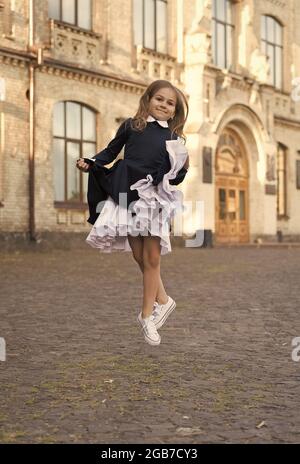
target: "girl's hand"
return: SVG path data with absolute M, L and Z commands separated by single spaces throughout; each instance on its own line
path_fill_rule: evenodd
M 86 164 L 82 158 L 81 158 L 79 159 L 78 159 L 76 163 L 76 167 L 80 170 L 84 172 L 88 172 L 90 166 L 87 162 Z

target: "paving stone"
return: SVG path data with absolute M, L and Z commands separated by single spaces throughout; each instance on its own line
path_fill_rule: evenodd
M 292 360 L 292 339 L 300 336 L 299 304 L 300 248 L 234 248 L 196 249 L 174 248 L 171 254 L 162 257 L 161 274 L 167 291 L 176 301 L 177 307 L 161 330 L 162 343 L 158 348 L 146 344 L 136 321 L 142 302 L 142 276 L 130 253 L 105 255 L 87 247 L 87 249 L 0 253 L 1 286 L 0 336 L 6 339 L 6 362 L 0 362 L 0 443 L 170 443 L 299 443 L 300 417 L 300 397 L 299 392 L 300 364 Z M 264 421 L 265 425 L 257 430 L 257 425 Z

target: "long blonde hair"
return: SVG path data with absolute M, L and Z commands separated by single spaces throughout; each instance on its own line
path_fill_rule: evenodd
M 174 133 L 178 136 L 182 137 L 186 142 L 186 137 L 183 131 L 184 125 L 187 119 L 189 109 L 187 99 L 181 90 L 172 85 L 168 80 L 156 80 L 149 85 L 140 99 L 138 110 L 132 119 L 132 128 L 139 131 L 143 131 L 147 124 L 147 118 L 149 114 L 149 101 L 161 88 L 170 88 L 175 92 L 176 96 L 175 114 L 173 119 L 169 119 L 168 123 L 171 130 L 171 137 Z

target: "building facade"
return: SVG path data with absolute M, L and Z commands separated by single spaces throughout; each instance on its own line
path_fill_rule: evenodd
M 189 236 L 202 229 L 212 231 L 215 241 L 220 243 L 251 242 L 260 237 L 267 240 L 298 240 L 300 236 L 300 30 L 300 4 L 297 0 L 72 0 L 1 0 L 0 8 L 0 234 L 24 234 L 35 240 L 47 233 L 88 232 L 87 175 L 75 169 L 75 161 L 80 156 L 91 156 L 106 146 L 121 122 L 136 112 L 140 97 L 149 83 L 157 79 L 168 79 L 187 94 L 190 110 L 185 131 L 190 157 L 190 169 L 180 188 L 190 206 L 183 220 L 183 235 Z M 198 201 L 203 205 L 204 219 L 196 206 Z

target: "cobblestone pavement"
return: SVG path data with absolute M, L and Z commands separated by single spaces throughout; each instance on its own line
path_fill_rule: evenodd
M 172 253 L 162 257 L 161 271 L 167 292 L 177 301 L 177 308 L 160 331 L 162 338 L 161 346 L 155 347 L 146 344 L 136 320 L 142 301 L 142 276 L 130 253 L 103 254 L 87 246 L 87 249 L 1 253 L 1 314 L 0 337 L 5 337 L 7 350 L 6 362 L 0 362 L 1 387 L 0 406 L 0 442 L 5 443 L 232 443 L 300 442 L 300 363 L 292 360 L 292 338 L 300 336 L 299 306 L 300 262 L 300 249 L 228 248 L 209 249 L 173 248 Z

